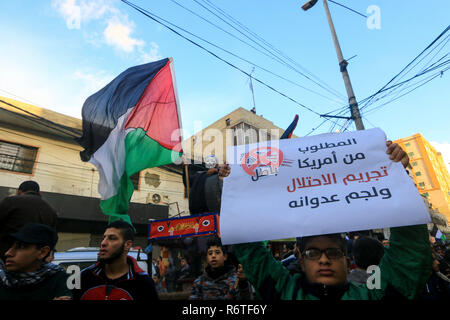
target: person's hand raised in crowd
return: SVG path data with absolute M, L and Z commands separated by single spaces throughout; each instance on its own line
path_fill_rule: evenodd
M 218 168 L 210 168 L 209 170 L 208 168 L 207 175 L 210 176 L 214 174 L 218 174 Z
M 388 140 L 387 142 L 386 140 L 386 145 L 388 148 L 386 152 L 386 153 L 390 155 L 390 159 L 395 162 L 401 162 L 405 169 L 407 167 L 409 163 L 409 158 L 407 154 L 397 143 L 393 143 L 392 141 Z
M 219 179 L 223 179 L 225 177 L 229 176 L 230 172 L 231 172 L 231 168 L 230 168 L 229 164 L 225 163 L 219 167 L 219 173 L 218 171 Z
M 246 276 L 243 270 L 243 268 L 241 264 L 239 264 L 237 270 L 237 276 L 239 280 L 246 280 Z

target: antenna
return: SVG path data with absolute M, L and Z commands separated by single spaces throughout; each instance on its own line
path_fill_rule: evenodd
M 252 81 L 252 73 L 254 72 L 255 68 L 256 67 L 253 67 L 251 72 L 249 76 L 249 86 L 252 93 L 253 103 L 253 107 L 252 112 L 256 114 L 256 107 L 255 102 L 254 91 Z

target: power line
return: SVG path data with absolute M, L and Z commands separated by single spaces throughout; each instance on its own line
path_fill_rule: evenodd
M 76 138 L 80 136 L 79 135 L 75 135 L 76 131 L 73 129 L 59 124 L 42 117 L 39 116 L 29 111 L 12 104 L 0 99 L 0 102 L 17 109 L 23 112 L 32 116 L 33 117 L 29 117 L 25 118 L 25 116 L 19 113 L 14 113 L 14 114 L 35 122 L 51 129 L 58 131 L 67 135 L 72 135 L 72 138 Z M 1 107 L 0 108 L 2 109 L 11 112 L 11 111 L 5 108 Z
M 365 104 L 365 105 L 360 108 L 360 110 L 370 103 L 373 98 L 381 92 L 390 84 L 396 79 L 407 69 L 425 52 L 431 47 L 446 33 L 450 30 L 450 25 L 436 38 L 418 55 L 410 62 L 397 74 L 380 89 L 374 94 L 371 97 Z
M 429 82 L 437 77 L 441 75 L 441 72 L 437 73 L 438 74 L 433 75 L 427 79 L 423 79 L 426 80 L 425 82 L 417 86 L 411 90 L 407 92 L 402 95 L 395 98 L 381 105 L 375 107 L 363 113 L 366 115 L 370 112 L 372 112 L 376 110 L 381 108 L 383 106 L 387 105 L 387 104 L 399 99 L 400 98 L 416 90 Z M 446 71 L 450 69 L 450 66 L 449 68 L 445 69 L 445 71 Z
M 32 101 L 25 98 L 19 96 L 15 94 L 2 89 L 0 89 L 0 91 L 4 92 L 15 97 L 27 102 L 34 105 L 38 105 L 38 103 Z
M 160 17 L 158 18 L 175 27 L 215 47 L 233 56 L 254 66 L 275 76 L 299 87 L 316 94 L 329 100 L 335 102 L 335 100 L 325 96 L 311 89 L 305 87 L 272 72 L 263 67 L 259 66 L 254 63 L 235 54 L 212 43 L 211 42 L 175 25 Z M 174 0 L 169 0 L 182 8 L 224 32 L 236 39 L 242 42 L 268 57 L 275 60 L 280 63 L 288 67 L 291 67 L 284 61 L 278 57 L 269 56 L 266 52 L 264 52 L 245 41 L 239 38 L 231 33 L 191 10 Z M 327 90 L 329 92 L 336 96 L 337 95 Z M 340 98 L 339 96 L 336 97 Z
M 346 6 L 332 0 L 328 0 L 328 1 L 340 6 L 348 10 L 361 16 L 365 18 L 367 18 L 367 16 L 357 11 Z
M 131 7 L 137 11 L 143 14 L 149 18 L 162 25 L 189 42 L 205 51 L 216 58 L 249 77 L 250 74 L 236 66 L 224 59 L 220 57 L 216 54 L 197 43 L 190 39 L 184 36 L 172 28 L 163 23 L 156 18 L 155 18 L 153 14 L 126 0 L 120 0 Z M 251 78 L 273 91 L 288 99 L 303 108 L 315 114 L 320 116 L 320 114 L 312 109 L 281 92 L 277 90 L 271 86 L 260 80 L 257 78 L 253 77 Z M 329 121 L 333 122 L 333 120 L 327 119 Z
M 249 37 L 226 21 L 210 10 L 201 4 L 196 0 L 192 0 L 209 12 L 228 25 L 255 43 L 274 56 L 281 60 L 284 65 L 295 71 L 312 82 L 319 86 L 323 89 L 334 95 L 340 99 L 343 97 L 339 92 L 333 89 L 322 81 L 316 76 L 311 73 L 292 59 L 287 56 L 279 50 L 262 38 L 252 31 L 247 27 L 218 7 L 209 1 L 202 1 L 210 6 L 220 14 L 234 23 L 244 30 L 256 39 L 264 44 L 268 47 L 276 52 L 280 55 L 293 63 L 310 75 L 318 80 L 317 82 L 308 77 L 304 73 L 299 71 L 291 65 L 284 61 L 269 50 Z M 322 82 L 322 84 L 318 83 L 318 82 Z
M 0 128 L 0 131 L 2 131 L 19 136 L 38 141 L 44 143 L 48 143 L 50 142 L 46 141 L 33 137 L 32 137 L 15 132 L 7 130 Z M 78 169 L 82 169 L 92 171 L 92 170 L 97 171 L 96 167 L 91 168 L 81 167 L 72 167 L 65 165 L 60 165 L 43 162 L 37 161 L 34 162 L 49 165 L 62 166 L 67 168 Z M 175 173 L 171 170 L 168 169 L 163 166 L 159 167 L 155 167 L 149 169 L 158 169 L 163 171 L 167 174 L 171 173 L 174 174 L 179 175 L 183 175 L 180 173 Z M 46 155 L 54 158 L 58 160 L 69 164 L 74 165 L 76 165 L 72 163 L 67 161 L 68 160 L 62 159 L 57 157 L 52 154 L 48 153 Z M 53 146 L 56 146 L 68 149 L 74 151 L 75 151 L 79 154 L 80 150 L 61 145 L 52 143 Z M 178 182 L 178 180 L 161 179 L 160 177 L 160 180 L 171 182 Z M 26 160 L 24 161 L 28 160 L 24 158 L 19 158 L 19 160 Z
M 201 37 L 194 34 L 189 31 L 174 24 L 152 13 L 147 10 L 141 9 L 144 11 L 153 16 L 155 21 L 159 23 L 156 19 L 158 19 L 177 29 L 182 31 L 214 47 L 215 48 L 220 50 L 236 58 L 262 70 L 285 81 L 290 83 L 305 90 L 320 96 L 335 103 L 335 100 L 313 90 L 299 84 L 282 76 L 275 73 L 267 69 L 248 60 L 237 55 L 232 52 L 221 47 Z M 193 42 L 165 25 L 162 22 L 161 24 L 168 28 L 169 30 L 173 31 L 180 36 L 191 42 Z M 145 15 L 144 13 L 137 9 L 135 10 L 139 11 Z M 203 49 L 205 48 L 199 46 Z
M 9 132 L 7 133 L 13 134 L 27 138 L 38 141 L 46 143 L 46 141 L 32 137 L 31 137 L 21 134 L 11 131 L 1 128 L 0 127 L 0 131 Z M 81 150 L 57 144 L 53 144 L 54 146 L 58 146 L 64 148 L 79 152 L 81 151 Z
M 428 83 L 427 79 L 432 78 L 431 80 L 442 74 L 449 69 L 448 67 L 439 71 L 433 75 L 424 79 L 418 81 L 408 86 L 404 87 L 403 86 L 408 83 L 428 73 L 444 66 L 450 63 L 450 59 L 439 65 L 421 73 L 414 76 L 409 79 L 385 89 L 382 91 L 392 90 L 380 97 L 374 100 L 370 104 L 363 106 L 365 107 L 360 109 L 363 111 L 375 103 L 387 97 L 394 95 L 398 96 L 402 92 L 412 86 L 424 81 Z M 397 100 L 394 99 L 390 101 Z

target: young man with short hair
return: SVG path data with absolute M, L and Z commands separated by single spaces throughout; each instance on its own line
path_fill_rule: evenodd
M 44 262 L 54 248 L 58 239 L 57 233 L 50 227 L 46 225 L 34 223 L 30 223 L 23 226 L 17 233 L 9 234 L 14 244 L 5 252 L 5 264 L 0 260 L 0 300 L 70 300 L 73 295 L 67 286 L 68 274 L 59 266 Z
M 368 267 L 373 265 L 377 266 L 379 264 L 384 253 L 384 247 L 382 243 L 378 240 L 372 237 L 362 236 L 355 241 L 353 245 L 353 260 L 357 268 L 349 272 L 347 280 L 359 285 L 366 283 L 370 275 L 367 271 Z
M 226 249 L 222 245 L 219 239 L 213 238 L 207 241 L 207 266 L 203 275 L 202 275 L 194 281 L 191 291 L 190 300 L 247 300 L 251 298 L 250 287 L 242 272 L 237 272 L 234 266 L 226 263 L 228 257 Z
M 104 233 L 103 238 L 98 256 L 98 262 L 82 271 L 81 276 L 81 289 L 74 289 L 74 299 L 83 300 L 157 300 L 158 298 L 153 281 L 138 265 L 135 259 L 127 255 L 129 251 L 132 248 L 134 239 L 134 232 L 131 225 L 122 221 L 116 221 L 108 225 Z
M 417 225 L 413 226 L 390 228 L 391 234 L 389 244 L 379 265 L 379 273 L 380 279 L 379 286 L 370 289 L 366 286 L 358 286 L 347 281 L 347 275 L 349 268 L 349 260 L 346 256 L 346 240 L 339 234 L 332 234 L 306 237 L 299 240 L 300 258 L 300 263 L 303 273 L 292 274 L 279 262 L 275 261 L 270 252 L 262 242 L 234 245 L 234 253 L 244 268 L 247 278 L 261 296 L 271 299 L 302 300 L 380 300 L 393 293 L 399 294 L 409 299 L 418 298 L 423 290 L 428 277 L 431 266 L 431 251 L 429 243 L 427 225 Z M 409 162 L 408 156 L 398 145 L 387 141 L 387 152 L 395 163 L 401 161 L 405 169 Z

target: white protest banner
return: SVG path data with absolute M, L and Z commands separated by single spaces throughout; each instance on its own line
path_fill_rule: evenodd
M 220 230 L 223 244 L 229 244 L 288 238 L 302 236 L 385 228 L 430 223 L 430 215 L 420 195 L 400 162 L 394 163 L 386 152 L 386 135 L 381 129 L 374 129 L 351 132 L 326 134 L 316 136 L 292 139 L 286 139 L 227 148 L 227 161 L 231 167 L 231 175 L 224 179 L 220 219 Z

